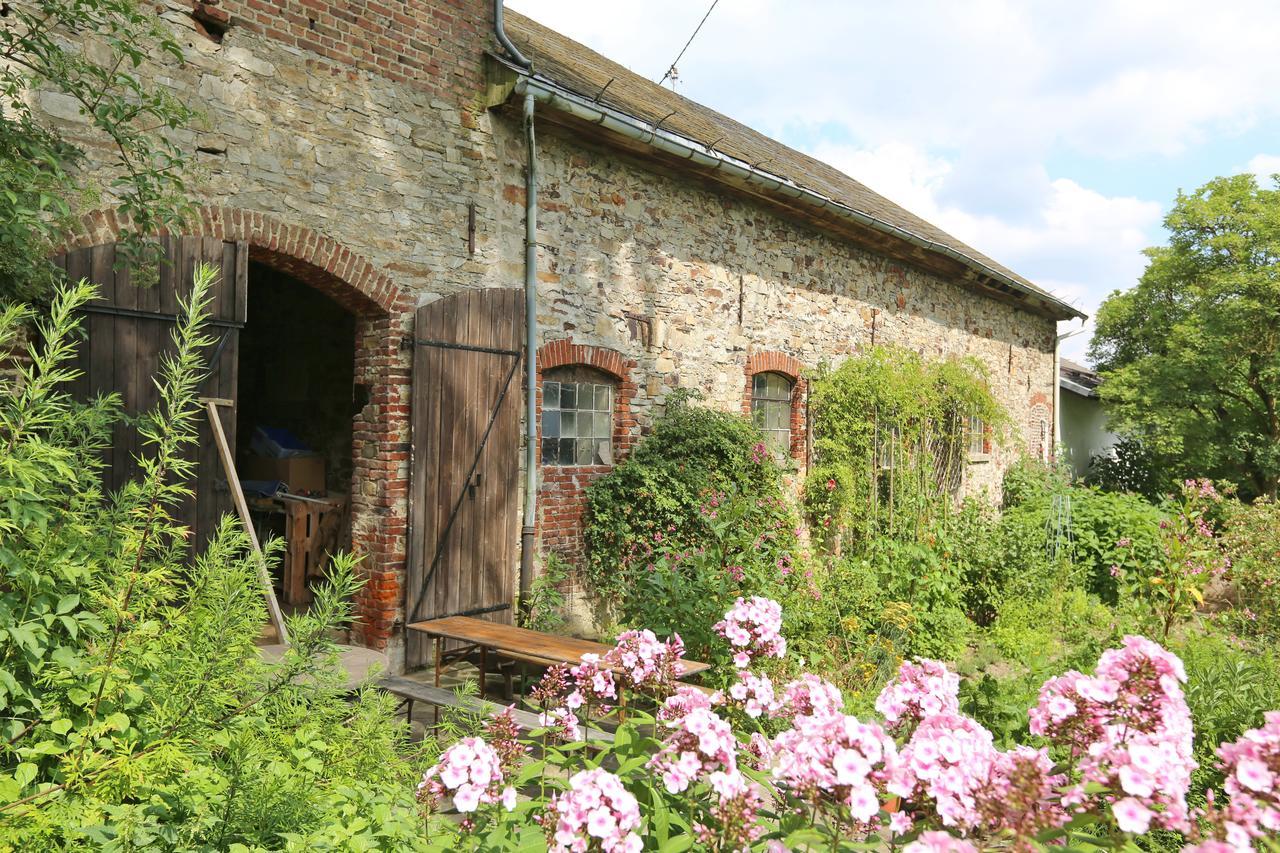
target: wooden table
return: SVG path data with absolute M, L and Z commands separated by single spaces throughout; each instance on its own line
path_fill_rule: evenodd
M 488 652 L 492 650 L 497 655 L 519 661 L 545 666 L 579 663 L 584 654 L 596 654 L 602 657 L 614 647 L 585 640 L 553 635 L 471 617 L 457 616 L 409 624 L 407 629 L 420 632 L 435 639 L 435 685 L 439 686 L 446 655 L 444 649 L 444 640 L 454 640 L 466 644 L 461 654 L 477 648 L 480 653 L 480 695 L 484 697 L 485 687 L 483 674 L 487 672 Z M 710 669 L 711 664 L 681 659 L 681 679 Z M 459 651 L 450 654 L 456 658 Z
M 308 583 L 310 577 L 323 575 L 333 554 L 346 547 L 343 543 L 349 512 L 349 501 L 346 495 L 335 495 L 324 498 L 314 498 L 285 494 L 272 497 L 250 498 L 248 503 L 251 510 L 264 514 L 275 513 L 285 518 L 284 536 L 286 548 L 282 561 L 282 582 L 284 602 L 293 605 L 307 605 L 312 599 Z

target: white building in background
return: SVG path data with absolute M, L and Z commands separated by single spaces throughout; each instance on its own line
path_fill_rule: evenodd
M 1061 446 L 1074 475 L 1078 477 L 1086 473 L 1093 457 L 1110 452 L 1119 437 L 1107 428 L 1107 421 L 1097 390 L 1101 380 L 1097 373 L 1073 361 L 1061 359 L 1059 373 L 1061 417 Z

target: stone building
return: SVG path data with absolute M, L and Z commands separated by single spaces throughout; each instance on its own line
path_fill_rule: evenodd
M 506 13 L 507 47 L 495 36 L 495 8 L 486 0 L 223 0 L 217 5 L 168 3 L 160 11 L 180 36 L 186 62 L 143 69 L 204 113 L 182 140 L 199 162 L 199 214 L 186 241 L 169 241 L 176 258 L 221 257 L 226 286 L 238 288 L 219 365 L 223 393 L 238 401 L 226 427 L 239 427 L 241 459 L 256 420 L 294 421 L 327 456 L 331 490 L 350 493 L 350 539 L 370 579 L 360 599 L 362 640 L 413 665 L 423 652 L 402 642 L 404 621 L 466 610 L 507 615 L 520 569 L 526 453 L 524 296 L 531 109 L 536 205 L 535 465 L 538 485 L 537 546 L 577 557 L 583 488 L 627 452 L 674 388 L 697 388 L 716 407 L 767 412 L 773 434 L 802 467 L 806 461 L 804 372 L 875 343 L 899 344 L 932 356 L 973 355 L 988 366 L 994 391 L 1020 426 L 1015 446 L 976 455 L 966 473 L 966 489 L 994 488 L 1013 453 L 1052 445 L 1055 322 L 1079 313 L 1016 274 L 835 170 L 644 79 L 524 17 Z M 67 243 L 69 272 L 111 278 L 104 253 L 127 226 L 106 206 L 85 213 L 83 232 Z M 84 132 L 74 105 L 55 93 L 34 93 L 37 108 L 71 135 Z M 144 302 L 115 274 L 115 294 L 137 315 Z M 143 355 L 131 336 L 113 350 L 119 364 Z M 212 487 L 204 500 L 221 507 L 226 497 Z

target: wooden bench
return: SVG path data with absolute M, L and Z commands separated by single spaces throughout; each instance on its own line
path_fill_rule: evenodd
M 506 710 L 508 706 L 471 696 L 460 696 L 448 689 L 397 676 L 388 676 L 377 682 L 380 688 L 401 698 L 406 705 L 406 719 L 411 720 L 414 701 L 422 702 L 438 707 L 455 707 L 485 717 L 491 717 Z M 512 717 L 517 726 L 525 732 L 544 727 L 536 713 L 513 708 Z M 590 740 L 613 742 L 613 734 L 592 726 L 588 732 Z

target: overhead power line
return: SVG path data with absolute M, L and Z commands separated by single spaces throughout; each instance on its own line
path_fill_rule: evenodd
M 664 75 L 658 82 L 660 85 L 670 79 L 674 80 L 677 75 L 677 65 L 702 28 L 711 13 L 718 4 L 719 0 L 712 0 L 711 4 L 690 37 L 671 64 Z

